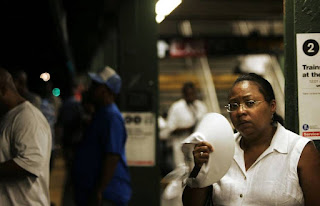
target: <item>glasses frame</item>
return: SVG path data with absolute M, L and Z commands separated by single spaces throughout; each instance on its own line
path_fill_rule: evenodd
M 225 106 L 226 109 L 228 113 L 231 113 L 237 111 L 240 107 L 241 106 L 243 110 L 251 109 L 254 108 L 262 102 L 266 101 L 264 100 L 248 100 L 243 103 L 236 103 L 238 102 L 233 103 L 229 103 L 226 105 Z M 231 108 L 231 104 L 236 104 L 237 106 L 238 107 L 234 110 L 229 109 Z M 254 104 L 250 107 L 249 108 L 247 103 L 249 102 Z

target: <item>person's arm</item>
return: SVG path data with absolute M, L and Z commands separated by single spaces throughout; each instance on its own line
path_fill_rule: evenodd
M 88 205 L 100 205 L 102 200 L 102 194 L 108 183 L 109 183 L 113 176 L 116 169 L 118 163 L 120 159 L 120 155 L 111 153 L 106 153 L 103 158 L 102 162 L 102 166 L 99 177 L 97 181 Z
M 21 167 L 12 160 L 7 161 L 2 163 L 0 163 L 0 182 L 4 180 L 17 179 L 24 178 L 27 176 L 34 175 L 32 174 Z
M 190 133 L 190 134 L 194 131 L 195 125 L 192 126 L 184 128 L 177 128 L 173 131 L 170 133 L 173 135 L 180 135 L 186 133 Z
M 304 194 L 305 206 L 309 206 L 320 205 L 319 190 L 320 192 L 320 155 L 315 146 L 313 142 L 309 142 L 305 147 L 301 155 L 298 165 L 298 173 L 299 177 L 300 185 Z
M 195 206 L 195 205 L 199 206 L 203 206 L 205 203 L 208 195 L 210 195 L 209 192 L 211 191 L 210 188 L 212 186 L 210 186 L 203 188 L 192 188 L 188 186 L 186 186 L 184 190 L 182 198 L 184 206 Z
M 44 167 L 48 162 L 51 150 L 51 135 L 50 128 L 45 119 L 38 116 L 34 116 L 33 114 L 40 114 L 31 111 L 33 110 L 26 109 L 18 114 L 16 120 L 12 125 L 14 125 L 11 129 L 12 133 L 9 134 L 9 137 L 13 139 L 13 144 L 10 144 L 10 147 L 14 148 L 15 154 L 12 159 L 8 160 L 4 162 L 0 163 L 0 181 L 15 181 L 18 179 L 30 177 L 38 177 L 43 171 Z M 30 121 L 30 117 L 36 119 L 35 121 Z
M 203 206 L 206 202 L 206 200 L 208 196 L 212 186 L 210 186 L 202 188 L 192 188 L 187 185 L 184 190 L 182 198 L 184 206 L 192 206 L 196 205 Z M 213 147 L 207 142 L 200 142 L 200 143 L 196 145 L 194 150 L 193 153 L 195 165 L 190 175 L 191 178 L 196 178 L 203 164 L 208 162 L 209 157 L 209 153 L 213 152 Z

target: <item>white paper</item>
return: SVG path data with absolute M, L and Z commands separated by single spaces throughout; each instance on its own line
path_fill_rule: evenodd
M 319 49 L 320 41 L 320 33 L 305 33 L 303 34 L 297 34 L 297 65 L 298 87 L 298 96 L 299 118 L 299 131 L 300 135 L 313 139 L 320 139 L 320 72 L 320 53 Z
M 126 124 L 125 124 L 128 136 L 126 144 L 126 154 L 127 162 L 129 166 L 155 166 L 155 124 L 156 122 L 154 113 L 148 112 L 122 112 L 123 116 L 125 120 Z

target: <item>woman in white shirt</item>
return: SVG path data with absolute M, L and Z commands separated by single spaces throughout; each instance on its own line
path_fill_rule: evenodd
M 186 187 L 184 191 L 183 200 L 185 206 L 222 205 L 276 205 L 295 206 L 306 205 L 311 206 L 320 205 L 320 199 L 318 196 L 320 189 L 320 159 L 319 154 L 313 142 L 290 131 L 285 129 L 280 123 L 282 118 L 276 114 L 276 103 L 273 90 L 269 82 L 262 77 L 256 74 L 251 73 L 240 76 L 234 83 L 229 95 L 229 103 L 226 107 L 230 115 L 231 121 L 238 132 L 235 136 L 236 145 L 234 158 L 230 168 L 225 176 L 218 182 L 206 188 L 192 188 L 192 185 Z M 214 149 L 208 142 L 202 142 L 195 147 L 194 152 L 195 166 L 190 176 L 196 177 L 202 165 L 208 161 L 209 155 Z

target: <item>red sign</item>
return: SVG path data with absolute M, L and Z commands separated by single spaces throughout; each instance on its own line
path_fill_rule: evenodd
M 304 132 L 303 131 L 302 136 L 307 137 L 311 137 L 320 136 L 320 132 Z
M 206 54 L 204 41 L 202 40 L 193 40 L 189 39 L 191 40 L 173 40 L 170 44 L 170 56 L 173 57 L 188 57 L 205 56 Z
M 154 164 L 154 162 L 152 161 L 129 161 L 126 163 L 130 166 L 153 166 Z

